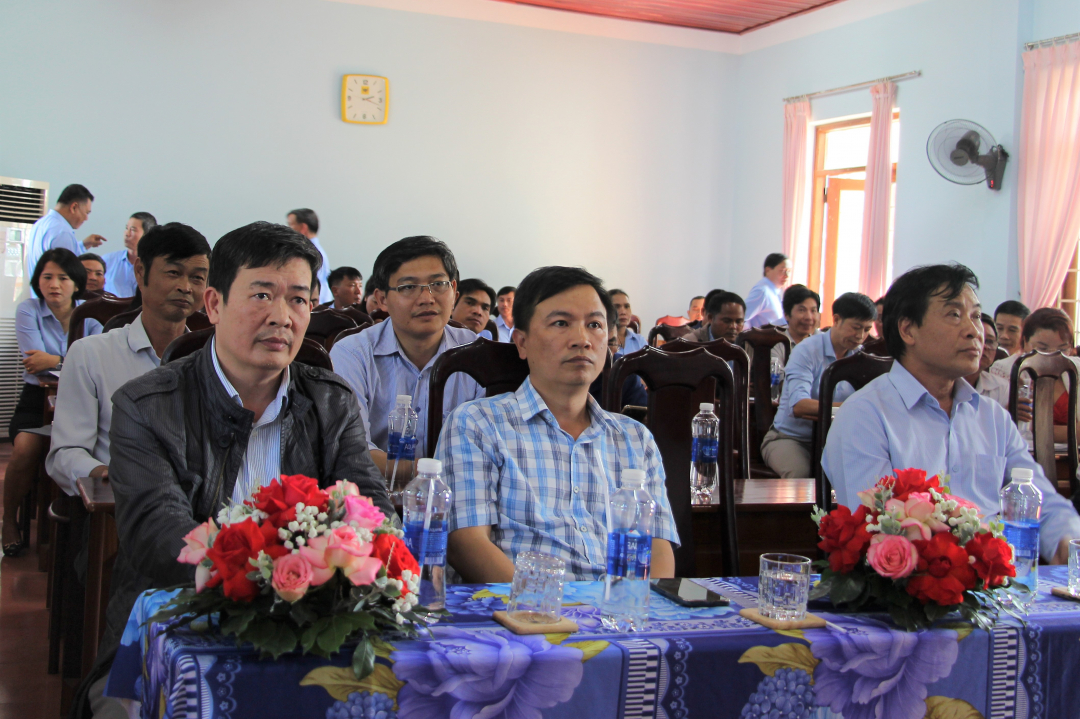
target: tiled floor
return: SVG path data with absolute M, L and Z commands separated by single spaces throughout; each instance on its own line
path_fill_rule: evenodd
M 58 719 L 60 703 L 60 680 L 58 675 L 47 675 L 48 612 L 45 607 L 47 575 L 37 569 L 38 561 L 33 545 L 28 553 L 18 559 L 4 558 L 0 561 L 0 719 Z M 6 468 L 11 449 L 10 442 L 1 442 L 0 447 L 0 478 Z M 0 503 L 2 503 L 2 480 L 0 480 Z

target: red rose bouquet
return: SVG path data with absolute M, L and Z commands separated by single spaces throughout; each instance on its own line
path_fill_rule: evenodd
M 822 570 L 822 578 L 812 594 L 815 598 L 827 595 L 836 606 L 856 610 L 869 606 L 884 606 L 898 624 L 910 630 L 927 627 L 954 610 L 985 629 L 991 627 L 998 611 L 1009 611 L 1005 590 L 1011 587 L 1009 577 L 1015 577 L 1012 548 L 1003 538 L 1001 522 L 982 524 L 975 504 L 950 494 L 937 475 L 928 479 L 924 470 L 906 469 L 878 481 L 874 488 L 857 494 L 862 503 L 854 513 L 844 505 L 827 514 L 816 507 L 812 516 L 819 528 L 819 547 L 828 557 L 816 563 Z
M 375 652 L 372 641 L 381 631 L 391 630 L 410 634 L 427 610 L 418 606 L 419 567 L 403 541 L 402 534 L 352 482 L 340 481 L 323 491 L 313 478 L 297 475 L 274 480 L 242 504 L 225 507 L 218 515 L 186 534 L 178 562 L 196 565 L 195 586 L 183 589 L 152 621 L 178 617 L 178 626 L 202 616 L 218 615 L 221 630 L 275 657 L 294 649 L 328 656 L 350 640 L 359 640 L 353 655 L 353 668 L 359 679 L 373 671 Z

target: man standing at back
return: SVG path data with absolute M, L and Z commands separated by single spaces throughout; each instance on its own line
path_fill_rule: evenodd
M 156 217 L 147 212 L 136 212 L 129 219 L 125 226 L 124 241 L 125 248 L 103 256 L 106 263 L 106 280 L 105 291 L 119 297 L 133 297 L 138 287 L 138 281 L 134 267 L 137 257 L 137 249 L 142 237 L 157 225 Z
M 384 472 L 388 437 L 388 415 L 395 408 L 397 396 L 408 395 L 418 416 L 416 432 L 418 459 L 426 451 L 429 383 L 434 362 L 446 350 L 476 340 L 476 334 L 470 330 L 448 326 L 456 295 L 458 269 L 453 254 L 444 243 L 430 236 L 416 236 L 399 240 L 382 251 L 376 259 L 369 283 L 387 308 L 389 318 L 373 327 L 335 343 L 330 353 L 336 372 L 348 382 L 358 397 L 373 459 Z M 484 390 L 466 374 L 458 373 L 450 377 L 445 389 L 444 416 L 461 403 L 484 396 Z
M 290 228 L 307 238 L 317 249 L 321 257 L 321 265 L 317 277 L 319 284 L 319 295 L 318 300 L 319 304 L 325 304 L 334 300 L 330 287 L 329 276 L 331 266 L 329 258 L 318 239 L 319 221 L 317 214 L 313 210 L 306 208 L 292 210 L 287 216 L 287 222 Z
M 496 325 L 498 329 L 498 336 L 496 339 L 501 342 L 510 342 L 514 327 L 513 308 L 516 292 L 516 288 L 512 286 L 505 286 L 498 291 L 496 301 L 497 312 Z
M 92 204 L 94 197 L 87 188 L 79 184 L 73 184 L 66 187 L 61 193 L 54 208 L 33 224 L 25 244 L 24 276 L 30 279 L 40 257 L 47 251 L 56 248 L 66 248 L 78 256 L 106 241 L 104 237 L 93 233 L 80 242 L 77 238 L 75 232 L 88 218 L 92 210 Z
M 782 291 L 790 275 L 787 256 L 779 253 L 772 253 L 767 256 L 764 263 L 763 276 L 753 287 L 746 299 L 745 323 L 753 329 L 768 324 L 783 323 Z

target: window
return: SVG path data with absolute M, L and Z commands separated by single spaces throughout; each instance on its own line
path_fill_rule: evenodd
M 831 323 L 833 300 L 842 293 L 859 290 L 866 168 L 870 136 L 870 117 L 866 116 L 817 126 L 815 136 L 813 200 L 808 265 L 808 286 L 818 292 L 822 299 L 821 313 L 823 324 Z M 892 168 L 892 205 L 890 209 L 890 243 L 891 247 L 895 196 L 896 163 L 899 143 L 899 112 L 894 112 L 890 136 Z

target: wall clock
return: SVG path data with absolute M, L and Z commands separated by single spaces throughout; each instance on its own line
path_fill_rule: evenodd
M 343 121 L 356 124 L 386 124 L 388 115 L 388 81 L 385 77 L 355 74 L 343 76 L 341 104 Z

